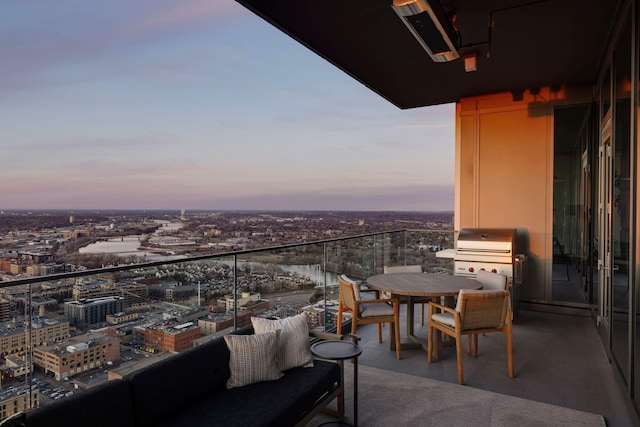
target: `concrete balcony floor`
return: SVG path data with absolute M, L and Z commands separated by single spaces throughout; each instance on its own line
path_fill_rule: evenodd
M 466 386 L 604 415 L 608 427 L 625 427 L 637 425 L 633 410 L 626 403 L 622 388 L 618 386 L 613 370 L 606 357 L 592 319 L 587 317 L 520 310 L 514 321 L 513 330 L 515 378 L 511 379 L 508 375 L 505 339 L 503 333 L 492 333 L 479 337 L 478 357 L 474 358 L 466 353 L 466 338 L 463 337 L 465 382 Z M 378 343 L 376 325 L 361 325 L 356 333 L 363 339 L 360 344 L 363 349 L 359 364 L 457 384 L 457 367 L 455 346 L 444 347 L 441 360 L 428 364 L 426 352 L 420 349 L 404 350 L 401 360 L 397 360 L 394 351 L 389 350 L 389 325 L 383 326 L 383 344 Z M 416 305 L 416 319 L 415 332 L 417 336 L 426 340 L 427 327 L 419 324 L 420 308 Z M 403 305 L 400 334 L 404 335 L 406 324 Z

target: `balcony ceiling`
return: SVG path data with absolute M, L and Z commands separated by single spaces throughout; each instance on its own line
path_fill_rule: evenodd
M 491 36 L 490 57 L 486 57 L 487 48 L 479 45 L 478 71 L 465 73 L 462 58 L 446 63 L 435 63 L 421 47 L 391 8 L 392 0 L 236 0 L 243 5 L 401 109 L 454 102 L 463 97 L 546 86 L 588 83 L 594 82 L 597 65 L 607 38 L 617 2 L 613 0 L 550 0 L 539 2 L 524 0 L 442 0 L 443 4 L 455 11 L 456 23 L 463 45 L 487 42 L 489 35 L 488 26 L 489 16 L 492 11 L 494 24 Z

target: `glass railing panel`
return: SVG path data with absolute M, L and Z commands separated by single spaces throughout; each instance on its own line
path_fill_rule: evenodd
M 120 378 L 146 365 L 176 354 L 250 323 L 251 316 L 284 317 L 306 312 L 311 329 L 335 331 L 339 294 L 336 275 L 343 273 L 360 280 L 381 272 L 384 265 L 404 260 L 406 247 L 404 232 L 391 232 L 313 243 L 176 260 L 159 261 L 82 271 L 69 272 L 1 283 L 0 353 L 5 359 L 0 376 L 0 403 L 20 411 L 67 398 L 86 389 L 115 378 Z
M 406 237 L 406 246 L 404 262 L 396 265 L 421 265 L 424 272 L 447 274 L 453 274 L 453 260 L 450 258 L 442 258 L 435 255 L 440 251 L 454 248 L 454 234 L 453 230 L 408 230 L 404 233 Z
M 315 243 L 237 254 L 237 327 L 249 325 L 251 316 L 282 318 L 306 312 L 311 329 L 325 329 L 325 292 L 329 289 L 328 298 L 336 304 L 337 299 L 332 286 L 325 286 L 336 283 L 336 272 L 327 270 L 325 264 L 324 243 Z

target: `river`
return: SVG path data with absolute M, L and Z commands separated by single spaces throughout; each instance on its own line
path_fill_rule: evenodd
M 148 235 L 128 235 L 130 236 L 118 237 L 93 243 L 79 249 L 79 253 L 86 254 L 113 254 L 124 257 L 131 256 L 135 256 L 144 257 L 146 261 L 156 261 L 180 259 L 187 258 L 183 255 L 166 255 L 164 251 L 158 250 L 160 253 L 145 249 L 139 250 L 141 241 L 145 239 Z M 179 230 L 184 225 L 181 223 L 162 220 L 155 220 L 153 221 L 162 225 L 152 235 Z
M 119 237 L 93 243 L 79 249 L 79 253 L 90 254 L 112 254 L 124 257 L 131 256 L 145 257 L 145 261 L 156 261 L 180 259 L 188 258 L 183 255 L 166 255 L 166 252 L 158 253 L 147 250 L 139 250 L 141 241 L 148 237 L 145 235 L 131 235 L 129 236 Z M 282 271 L 290 273 L 295 273 L 303 277 L 309 277 L 316 286 L 324 286 L 325 273 L 320 264 L 302 265 L 298 265 L 276 264 Z M 154 221 L 164 224 L 154 232 L 153 235 L 178 230 L 184 224 L 159 220 Z M 238 267 L 249 266 L 251 269 L 264 270 L 271 264 L 269 263 L 246 261 L 238 261 Z M 333 284 L 337 283 L 337 274 L 333 272 L 326 272 L 327 284 Z M 218 262 L 225 265 L 232 266 L 233 262 L 222 259 Z

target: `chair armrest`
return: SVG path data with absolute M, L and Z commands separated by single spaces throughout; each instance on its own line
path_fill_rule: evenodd
M 328 332 L 320 331 L 313 331 L 315 332 L 310 332 L 309 335 L 318 339 L 319 340 L 341 340 L 343 339 L 345 335 L 343 334 L 337 334 Z
M 454 315 L 458 312 L 455 309 L 436 303 L 432 301 L 430 301 L 429 304 L 431 310 L 431 307 L 440 309 L 442 311 L 452 313 L 450 314 Z

